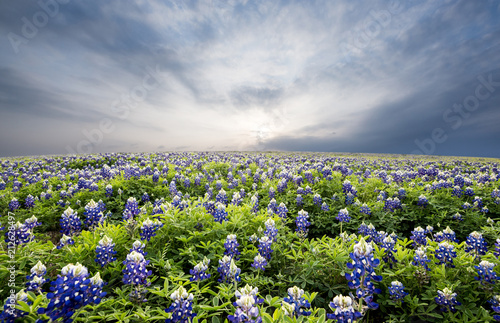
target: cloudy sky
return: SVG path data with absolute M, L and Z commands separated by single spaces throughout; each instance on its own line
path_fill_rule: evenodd
M 0 2 L 0 156 L 126 151 L 132 152 L 178 150 L 279 150 L 422 154 L 500 157 L 500 1 L 345 1 L 189 0 L 177 1 L 17 0 Z

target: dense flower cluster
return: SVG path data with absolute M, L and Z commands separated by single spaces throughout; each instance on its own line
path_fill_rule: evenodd
M 28 281 L 26 284 L 26 288 L 28 291 L 32 291 L 41 293 L 41 289 L 42 285 L 46 283 L 47 281 L 44 277 L 46 274 L 46 266 L 41 263 L 43 262 L 39 261 L 38 261 L 36 265 L 31 268 L 31 271 L 30 269 L 31 274 L 26 277 Z
M 437 250 L 435 252 L 435 256 L 438 261 L 437 264 L 442 265 L 440 264 L 445 264 L 447 268 L 448 267 L 454 268 L 455 266 L 452 260 L 458 256 L 454 250 L 454 245 L 453 245 L 447 241 L 442 241 L 444 242 L 439 243 Z
M 149 241 L 152 237 L 156 236 L 156 231 L 163 226 L 163 223 L 159 222 L 157 219 L 153 220 L 149 219 L 144 220 L 141 227 L 141 231 L 140 236 L 141 236 L 141 240 L 145 240 Z
M 232 234 L 231 234 L 229 235 L 228 235 L 226 240 L 224 244 L 225 250 L 224 255 L 227 255 L 236 260 L 239 260 L 240 251 L 238 250 L 239 244 L 237 241 L 236 235 Z
M 403 302 L 403 299 L 408 293 L 404 291 L 404 287 L 402 283 L 398 281 L 392 281 L 391 284 L 388 289 L 389 289 L 390 297 L 393 301 L 398 302 Z
M 241 270 L 236 265 L 234 259 L 226 255 L 220 261 L 219 259 L 219 264 L 218 271 L 220 275 L 219 282 L 231 283 L 238 282 L 241 280 L 240 276 Z
M 443 312 L 451 311 L 452 312 L 456 312 L 456 310 L 455 306 L 460 305 L 462 304 L 456 300 L 456 298 L 457 294 L 452 292 L 453 291 L 445 287 L 442 291 L 438 289 L 438 295 L 435 299 L 436 303 L 441 306 L 440 307 Z
M 289 315 L 294 317 L 305 316 L 309 316 L 311 313 L 311 311 L 307 311 L 311 306 L 308 300 L 304 299 L 304 290 L 296 286 L 295 286 L 288 289 L 288 297 L 283 298 L 283 301 L 292 305 L 294 309 L 293 311 L 293 315 Z
M 95 261 L 102 267 L 103 267 L 107 264 L 112 262 L 116 260 L 117 259 L 113 256 L 117 253 L 114 249 L 115 244 L 113 243 L 111 238 L 110 238 L 105 235 L 105 236 L 101 239 L 96 247 L 96 256 Z
M 494 273 L 493 269 L 495 266 L 495 264 L 484 260 L 480 262 L 478 266 L 474 266 L 474 267 L 477 271 L 478 276 L 474 277 L 476 280 L 480 281 L 482 285 L 491 284 L 495 284 L 496 282 L 499 278 L 495 272 Z
M 28 295 L 22 290 L 12 296 L 8 297 L 4 306 L 4 310 L 0 314 L 0 321 L 7 323 L 14 323 L 20 320 L 15 320 L 24 317 L 29 313 L 15 307 L 21 302 L 29 303 L 28 300 Z
M 38 313 L 47 315 L 53 321 L 60 319 L 65 322 L 72 322 L 71 318 L 75 311 L 89 304 L 99 304 L 101 300 L 107 293 L 101 291 L 105 283 L 98 272 L 93 278 L 88 278 L 89 274 L 87 268 L 78 263 L 74 265 L 70 264 L 61 269 L 61 273 L 56 280 L 51 283 L 51 293 L 47 293 L 47 297 L 50 301 L 47 307 L 38 309 Z
M 90 230 L 92 230 L 97 226 L 103 222 L 104 218 L 101 208 L 94 200 L 90 200 L 85 207 L 85 211 L 84 214 L 86 217 L 84 221 L 85 226 Z
M 468 237 L 467 237 L 465 250 L 470 253 L 471 253 L 476 256 L 478 256 L 485 255 L 487 251 L 487 243 L 480 232 L 475 231 L 471 233 L 470 233 Z
M 196 313 L 193 313 L 192 302 L 193 298 L 194 298 L 193 294 L 189 294 L 185 288 L 181 286 L 169 296 L 174 301 L 169 308 L 165 309 L 165 313 L 172 313 L 170 318 L 166 319 L 164 323 L 188 323 L 192 321 L 192 318 L 196 316 Z
M 77 235 L 81 232 L 82 228 L 81 226 L 82 226 L 81 220 L 78 216 L 78 212 L 74 211 L 71 207 L 68 207 L 63 213 L 60 220 L 60 224 L 61 228 L 60 232 L 64 235 L 71 236 Z
M 359 242 L 355 245 L 352 253 L 349 254 L 352 261 L 347 263 L 347 267 L 353 270 L 352 273 L 346 273 L 346 278 L 349 282 L 348 284 L 350 288 L 356 290 L 356 297 L 359 299 L 364 299 L 368 308 L 373 309 L 378 308 L 378 304 L 373 301 L 373 295 L 381 292 L 382 291 L 374 286 L 374 282 L 378 282 L 382 280 L 382 276 L 376 275 L 374 269 L 381 262 L 373 257 L 373 247 L 362 238 L 361 238 Z
M 259 315 L 259 308 L 256 306 L 264 301 L 264 300 L 257 297 L 258 289 L 251 286 L 247 284 L 246 286 L 236 291 L 235 294 L 237 301 L 233 303 L 236 308 L 234 315 L 229 315 L 228 318 L 229 322 L 234 323 L 258 323 L 262 322 L 262 318 Z
M 143 302 L 148 301 L 143 297 L 148 291 L 144 288 L 150 285 L 150 283 L 147 279 L 152 273 L 152 271 L 146 268 L 149 263 L 149 260 L 145 260 L 144 256 L 140 252 L 133 251 L 128 254 L 126 260 L 122 263 L 126 266 L 123 270 L 123 283 L 128 285 L 132 285 L 133 290 L 129 296 L 132 301 L 137 302 Z
M 335 313 L 327 313 L 327 318 L 334 320 L 339 323 L 350 323 L 355 321 L 362 317 L 362 314 L 353 307 L 353 299 L 349 296 L 337 295 L 329 305 L 334 312 Z
M 298 215 L 296 219 L 296 227 L 297 225 L 296 231 L 299 236 L 299 237 L 303 238 L 307 237 L 308 231 L 308 227 L 310 226 L 310 222 L 308 220 L 309 216 L 307 211 L 302 210 L 298 212 Z
M 211 275 L 206 272 L 208 269 L 208 265 L 210 264 L 210 260 L 209 259 L 205 257 L 202 261 L 195 265 L 193 269 L 190 270 L 190 273 L 193 277 L 190 278 L 190 281 L 202 281 L 211 277 Z

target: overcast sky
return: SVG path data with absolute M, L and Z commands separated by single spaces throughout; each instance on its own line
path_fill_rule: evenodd
M 0 2 L 0 156 L 126 151 L 131 152 L 177 150 L 282 150 L 452 155 L 500 157 L 500 1 L 320 1 L 221 0 L 177 1 L 16 0 Z

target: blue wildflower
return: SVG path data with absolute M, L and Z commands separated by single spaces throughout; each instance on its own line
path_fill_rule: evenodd
M 444 242 L 439 243 L 438 248 L 435 252 L 435 256 L 438 261 L 437 263 L 438 265 L 445 264 L 447 268 L 448 267 L 454 268 L 455 266 L 452 260 L 458 256 L 454 250 L 454 246 L 447 241 L 442 241 Z
M 332 319 L 339 323 L 348 323 L 357 321 L 358 319 L 362 317 L 362 314 L 353 307 L 353 299 L 349 296 L 338 295 L 334 297 L 333 301 L 329 303 L 330 308 L 335 312 L 333 313 L 326 313 L 327 319 Z
M 110 238 L 105 235 L 99 242 L 97 246 L 96 247 L 96 255 L 95 261 L 102 267 L 103 267 L 107 264 L 112 262 L 116 260 L 117 259 L 113 256 L 117 253 L 114 249 L 115 244 L 113 243 L 111 238 Z
M 475 256 L 478 256 L 485 255 L 487 251 L 487 243 L 480 232 L 475 231 L 471 233 L 470 233 L 468 237 L 467 236 L 465 251 L 471 253 Z
M 133 286 L 133 290 L 129 296 L 132 301 L 138 303 L 148 301 L 143 297 L 148 291 L 144 288 L 149 286 L 150 282 L 146 279 L 152 274 L 152 271 L 146 268 L 149 263 L 140 252 L 133 251 L 128 254 L 126 260 L 122 263 L 126 266 L 122 271 L 124 275 L 122 280 L 124 284 Z
M 312 306 L 303 296 L 305 291 L 296 286 L 295 286 L 288 289 L 288 297 L 283 298 L 283 301 L 290 304 L 294 306 L 293 317 L 305 316 L 309 316 L 311 313 L 311 311 L 306 311 Z
M 38 309 L 38 314 L 44 314 L 50 317 L 51 321 L 55 321 L 61 318 L 63 322 L 72 322 L 71 316 L 79 309 L 89 304 L 99 304 L 101 300 L 106 294 L 101 288 L 105 285 L 98 272 L 93 278 L 88 278 L 89 274 L 87 268 L 78 263 L 76 265 L 70 264 L 61 269 L 61 273 L 56 280 L 51 283 L 51 293 L 47 293 L 47 297 L 50 301 L 47 307 Z
M 268 264 L 266 258 L 259 254 L 257 254 L 254 258 L 254 262 L 250 265 L 253 267 L 258 270 L 262 270 L 265 271 L 265 267 Z
M 166 319 L 164 323 L 187 323 L 192 322 L 192 318 L 196 316 L 196 313 L 193 313 L 192 305 L 192 301 L 194 297 L 193 294 L 188 293 L 186 289 L 181 286 L 169 296 L 174 301 L 169 308 L 165 309 L 165 313 L 172 313 L 171 318 Z
M 392 281 L 391 284 L 388 289 L 389 289 L 390 297 L 394 302 L 403 302 L 403 299 L 408 293 L 404 291 L 404 287 L 402 283 L 398 281 Z
M 81 231 L 82 230 L 81 226 L 82 224 L 77 212 L 75 211 L 70 207 L 68 207 L 63 213 L 60 220 L 60 224 L 61 228 L 60 232 L 65 235 L 71 236 L 78 235 Z
M 232 234 L 228 235 L 225 243 L 224 244 L 225 250 L 224 255 L 227 255 L 236 260 L 239 260 L 239 257 L 240 253 L 238 249 L 239 244 L 237 241 L 236 235 L 235 234 Z
M 190 274 L 194 277 L 189 278 L 191 282 L 196 281 L 202 281 L 210 278 L 211 276 L 212 275 L 205 272 L 208 270 L 208 266 L 210 262 L 210 260 L 209 259 L 205 257 L 201 262 L 194 266 L 194 268 L 190 270 Z
M 225 204 L 218 202 L 215 205 L 215 211 L 213 217 L 214 217 L 214 221 L 217 222 L 222 223 L 223 221 L 227 221 L 228 219 L 227 220 L 228 213 L 227 213 Z
M 499 278 L 495 272 L 494 273 L 493 269 L 495 266 L 495 264 L 484 260 L 480 262 L 478 266 L 474 266 L 474 267 L 477 271 L 478 276 L 474 277 L 476 281 L 477 280 L 480 281 L 482 285 L 491 284 L 495 284 L 496 282 Z
M 440 309 L 444 312 L 450 311 L 452 312 L 456 312 L 456 310 L 455 306 L 460 305 L 462 304 L 456 300 L 456 298 L 457 294 L 452 292 L 453 291 L 447 288 L 444 288 L 442 291 L 438 290 L 438 297 L 435 297 L 435 300 L 438 305 L 440 305 Z
M 145 240 L 150 241 L 151 238 L 155 236 L 158 229 L 162 227 L 163 223 L 159 222 L 156 218 L 153 222 L 152 220 L 148 218 L 148 219 L 144 220 L 141 227 L 141 231 L 140 236 L 141 236 L 141 240 Z
M 58 249 L 62 249 L 65 246 L 73 245 L 75 243 L 72 237 L 68 236 L 64 234 L 63 235 L 60 240 L 56 248 Z
M 298 215 L 296 219 L 296 227 L 297 225 L 296 231 L 299 237 L 303 239 L 307 237 L 308 231 L 308 227 L 310 226 L 310 222 L 308 220 L 309 216 L 307 211 L 302 210 L 298 212 Z
M 232 283 L 240 281 L 242 279 L 238 276 L 241 272 L 241 271 L 236 265 L 233 259 L 230 257 L 226 255 L 220 260 L 219 261 L 219 265 L 218 269 L 217 269 L 220 275 L 219 282 Z

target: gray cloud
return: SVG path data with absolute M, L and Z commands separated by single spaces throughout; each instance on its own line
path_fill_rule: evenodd
M 499 120 L 499 88 L 455 129 L 442 118 L 444 112 L 474 93 L 478 75 L 493 75 L 494 80 L 500 80 L 500 34 L 499 7 L 496 1 L 420 1 L 402 2 L 399 11 L 390 15 L 390 21 L 379 28 L 363 47 L 355 47 L 355 40 L 374 20 L 373 16 L 389 10 L 387 1 L 319 1 L 306 5 L 299 2 L 233 1 L 172 1 L 126 2 L 72 1 L 62 4 L 34 36 L 19 44 L 19 53 L 14 52 L 8 37 L 11 32 L 23 37 L 23 24 L 44 10 L 35 1 L 0 2 L 0 33 L 4 36 L 0 42 L 0 135 L 0 156 L 67 152 L 65 146 L 75 146 L 84 138 L 82 131 L 96 128 L 104 118 L 109 118 L 115 127 L 93 151 L 143 151 L 147 149 L 259 149 L 407 153 L 417 149 L 415 142 L 429 137 L 435 127 L 446 130 L 447 140 L 436 145 L 435 154 L 500 156 L 498 127 L 493 120 Z M 118 102 L 135 106 L 126 117 L 118 115 L 111 107 Z M 154 81 L 146 78 L 156 69 Z

